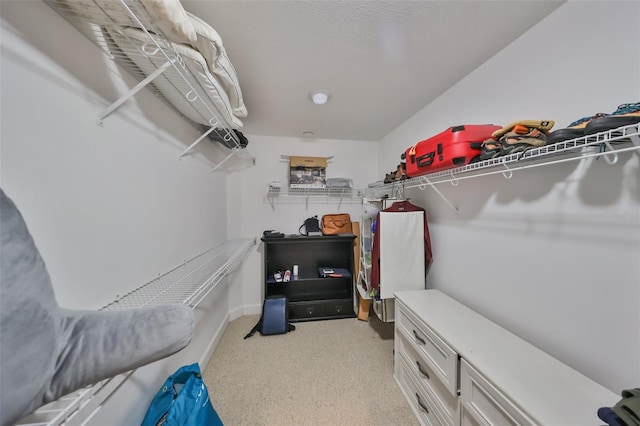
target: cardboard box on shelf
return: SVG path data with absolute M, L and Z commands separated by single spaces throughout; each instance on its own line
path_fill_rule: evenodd
M 289 188 L 326 188 L 326 175 L 327 159 L 323 157 L 314 157 L 292 156 L 290 158 L 290 169 Z

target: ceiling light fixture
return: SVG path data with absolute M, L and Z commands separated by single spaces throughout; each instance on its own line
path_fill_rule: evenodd
M 322 105 L 327 103 L 329 99 L 329 95 L 326 91 L 318 90 L 310 93 L 310 98 L 314 104 L 318 105 Z

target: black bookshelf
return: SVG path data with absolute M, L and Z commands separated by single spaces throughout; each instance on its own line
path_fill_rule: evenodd
M 334 236 L 287 236 L 283 238 L 262 238 L 264 245 L 264 296 L 283 295 L 288 298 L 290 319 L 292 322 L 301 321 L 355 317 L 353 297 L 354 297 L 354 234 Z M 291 271 L 291 281 L 277 282 L 274 278 L 275 272 L 281 272 L 283 277 L 287 269 Z M 331 276 L 322 277 L 319 268 L 332 267 L 336 273 Z M 298 276 L 293 276 L 293 265 L 298 265 Z

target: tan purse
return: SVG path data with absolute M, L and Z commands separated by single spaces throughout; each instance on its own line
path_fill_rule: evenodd
M 321 222 L 323 235 L 352 234 L 352 226 L 351 222 L 350 215 L 346 213 L 341 213 L 337 214 L 328 214 L 323 216 Z

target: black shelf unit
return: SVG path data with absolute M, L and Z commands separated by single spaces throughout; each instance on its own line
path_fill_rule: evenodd
M 356 317 L 353 300 L 354 294 L 354 241 L 357 236 L 351 234 L 335 236 L 286 236 L 282 238 L 262 238 L 264 245 L 264 296 L 283 295 L 288 298 L 290 321 L 295 322 L 302 321 Z M 293 271 L 293 265 L 298 265 L 298 277 L 291 276 L 291 280 L 287 282 L 276 282 L 273 277 L 276 272 Z M 341 277 L 320 277 L 319 267 L 339 268 L 349 272 Z

